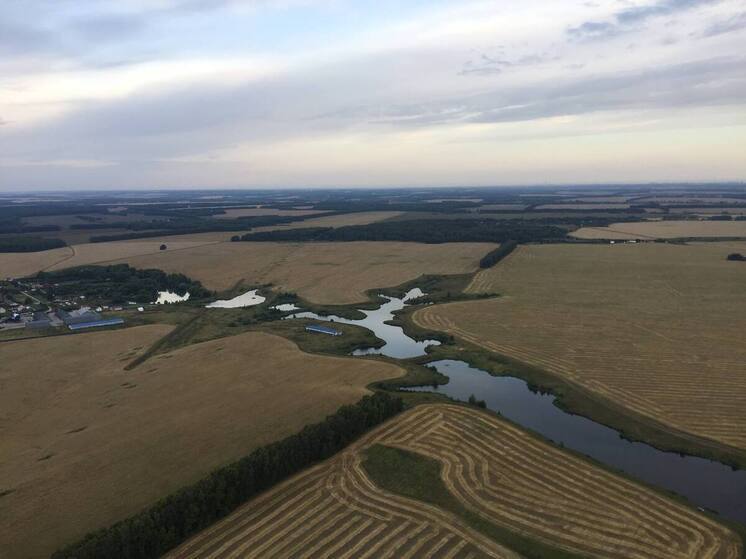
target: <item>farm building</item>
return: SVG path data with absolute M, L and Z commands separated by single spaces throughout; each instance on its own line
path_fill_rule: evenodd
M 325 334 L 334 336 L 338 336 L 342 335 L 342 332 L 333 329 L 322 325 L 309 325 L 305 327 L 306 331 Z
M 80 307 L 82 308 L 71 311 L 66 311 L 61 309 L 57 311 L 58 317 L 68 326 L 81 323 L 95 322 L 101 320 L 101 315 L 87 307 Z
M 32 320 L 26 323 L 26 328 L 48 328 L 52 326 L 50 318 L 43 312 L 35 312 Z
M 110 326 L 120 325 L 124 324 L 124 320 L 121 318 L 111 318 L 109 319 L 103 319 L 86 322 L 80 322 L 72 324 L 68 324 L 68 328 L 73 331 L 75 331 L 90 328 Z

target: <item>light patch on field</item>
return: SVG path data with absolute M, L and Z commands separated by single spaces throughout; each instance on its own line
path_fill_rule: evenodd
M 631 206 L 626 203 L 570 203 L 566 204 L 546 204 L 538 206 L 536 209 L 541 210 L 599 210 L 622 209 L 627 209 Z
M 417 243 L 387 242 L 295 243 L 236 242 L 204 246 L 169 253 L 158 252 L 145 256 L 137 256 L 121 260 L 139 268 L 158 268 L 168 272 L 180 272 L 200 281 L 209 289 L 226 290 L 242 280 L 253 285 L 272 283 L 276 290 L 294 292 L 317 304 L 348 304 L 366 301 L 366 290 L 398 285 L 424 274 L 455 274 L 471 272 L 477 268 L 480 258 L 497 245 L 482 243 L 455 243 L 431 245 Z
M 585 227 L 571 233 L 570 236 L 581 239 L 658 239 L 723 237 L 746 237 L 746 221 L 716 221 L 683 220 L 679 221 L 655 221 L 620 223 L 615 223 L 605 227 Z
M 729 252 L 746 252 L 746 242 L 692 244 L 688 245 L 648 244 L 522 246 L 494 268 L 478 273 L 467 291 L 501 293 L 500 298 L 476 302 L 462 302 L 430 307 L 417 312 L 413 319 L 423 327 L 445 331 L 486 348 L 552 372 L 635 412 L 672 427 L 741 448 L 746 448 L 746 346 L 743 335 L 746 330 L 746 265 L 725 260 Z
M 403 215 L 403 212 L 391 211 L 371 211 L 369 212 L 360 212 L 311 218 L 302 221 L 285 224 L 281 224 L 254 228 L 251 232 L 262 232 L 279 230 L 308 228 L 317 227 L 336 227 L 360 225 L 366 225 Z
M 303 354 L 292 342 L 280 337 L 254 332 L 193 345 L 149 359 L 132 371 L 124 371 L 124 366 L 171 329 L 158 324 L 121 330 L 3 343 L 0 364 L 0 490 L 14 491 L 0 498 L 0 548 L 7 559 L 49 556 L 55 549 L 134 513 L 218 467 L 249 453 L 252 449 L 297 432 L 305 425 L 319 421 L 342 405 L 359 401 L 372 381 L 400 376 L 404 371 L 393 365 L 376 361 Z
M 321 210 L 312 210 L 308 209 L 304 210 L 284 210 L 269 208 L 235 208 L 231 209 L 225 209 L 223 214 L 218 214 L 214 217 L 221 219 L 232 219 L 242 217 L 273 216 L 301 216 L 311 215 L 324 212 Z
M 592 557 L 645 557 L 653 559 L 699 559 L 703 557 L 737 558 L 741 550 L 737 536 L 721 525 L 677 503 L 533 437 L 509 423 L 485 413 L 455 405 L 422 405 L 389 421 L 335 457 L 305 471 L 255 499 L 166 556 L 172 559 L 263 557 L 271 550 L 273 555 L 293 557 L 303 550 L 310 556 L 341 557 L 375 557 L 398 556 L 406 550 L 416 557 L 512 557 L 516 555 L 463 524 L 460 520 L 439 508 L 386 492 L 373 484 L 362 467 L 363 450 L 377 443 L 419 453 L 441 462 L 443 483 L 462 504 L 488 521 L 548 544 Z
M 746 214 L 746 206 L 739 207 L 698 207 L 676 208 L 671 208 L 668 212 L 675 214 L 685 214 L 708 215 L 717 215 L 721 214 L 736 215 L 742 215 Z

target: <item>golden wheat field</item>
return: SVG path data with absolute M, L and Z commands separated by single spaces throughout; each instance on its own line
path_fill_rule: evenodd
M 696 220 L 666 221 L 655 221 L 620 223 L 615 223 L 605 227 L 583 227 L 569 234 L 580 239 L 643 239 L 665 239 L 703 237 L 746 237 L 746 221 L 700 221 Z
M 364 450 L 375 443 L 419 453 L 441 462 L 441 476 L 448 490 L 466 507 L 492 523 L 546 543 L 590 557 L 664 559 L 735 559 L 740 554 L 740 540 L 728 529 L 682 505 L 561 450 L 490 414 L 461 406 L 438 404 L 417 407 L 384 424 L 331 460 L 311 468 L 253 500 L 169 554 L 169 559 L 256 557 L 331 557 L 338 558 L 395 557 L 515 557 L 510 551 L 467 526 L 451 514 L 429 504 L 395 495 L 377 487 L 367 476 L 362 466 Z
M 0 364 L 0 537 L 0 555 L 3 559 L 42 557 L 96 529 L 125 518 L 226 463 L 249 453 L 255 448 L 299 431 L 303 426 L 319 421 L 342 405 L 355 402 L 368 392 L 365 387 L 373 381 L 400 376 L 404 372 L 394 365 L 370 360 L 316 356 L 304 353 L 285 338 L 254 332 L 192 345 L 150 359 L 128 372 L 123 367 L 169 330 L 169 326 L 153 325 L 118 330 L 3 343 Z
M 475 302 L 462 302 L 425 308 L 413 314 L 415 322 L 423 327 L 446 331 L 485 348 L 552 372 L 628 409 L 680 430 L 744 449 L 746 443 L 746 265 L 725 260 L 729 252 L 746 252 L 746 243 L 731 242 L 688 245 L 648 244 L 523 246 L 496 266 L 476 275 L 468 291 L 501 293 L 499 298 Z
M 242 280 L 251 284 L 272 283 L 277 290 L 294 292 L 316 304 L 350 304 L 367 300 L 365 292 L 370 289 L 395 286 L 425 274 L 455 274 L 472 272 L 477 268 L 480 258 L 497 245 L 482 243 L 455 243 L 436 245 L 398 242 L 300 243 L 237 242 L 201 246 L 192 249 L 138 256 L 120 260 L 138 268 L 158 268 L 168 272 L 180 272 L 200 281 L 210 289 L 221 290 L 229 288 Z

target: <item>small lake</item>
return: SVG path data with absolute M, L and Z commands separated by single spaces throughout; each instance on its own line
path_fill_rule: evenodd
M 161 291 L 158 293 L 158 297 L 154 304 L 168 304 L 181 302 L 189 300 L 190 295 L 188 292 L 181 296 L 176 293 L 168 291 Z
M 258 294 L 258 290 L 254 289 L 229 300 L 218 300 L 206 305 L 206 308 L 218 308 L 227 309 L 247 307 L 258 305 L 264 302 L 266 298 Z
M 301 310 L 300 307 L 299 307 L 292 303 L 284 303 L 286 304 L 281 304 L 270 307 L 272 309 L 279 310 L 277 311 L 285 312 L 297 310 Z
M 366 348 L 353 351 L 353 355 L 364 355 L 379 354 L 401 359 L 409 358 L 424 355 L 426 347 L 441 344 L 436 340 L 417 341 L 405 335 L 401 327 L 384 323 L 394 318 L 394 312 L 403 309 L 408 302 L 423 296 L 424 294 L 418 287 L 409 291 L 401 298 L 381 296 L 388 301 L 375 310 L 361 310 L 365 315 L 365 319 L 348 319 L 336 316 L 323 316 L 310 312 L 303 312 L 290 315 L 286 319 L 299 318 L 307 318 L 321 321 L 336 322 L 360 326 L 371 330 L 376 336 L 384 341 L 385 345 L 380 348 Z
M 405 390 L 442 393 L 456 400 L 466 401 L 472 393 L 477 399 L 485 401 L 488 408 L 501 414 L 521 426 L 532 430 L 557 443 L 588 456 L 650 484 L 682 495 L 695 505 L 716 511 L 725 518 L 746 524 L 746 470 L 735 471 L 723 464 L 701 458 L 660 451 L 649 445 L 623 439 L 617 431 L 580 416 L 567 413 L 554 405 L 555 396 L 532 392 L 523 380 L 512 377 L 495 377 L 462 361 L 442 360 L 428 365 L 450 378 L 449 382 L 435 389 L 429 386 L 410 388 Z

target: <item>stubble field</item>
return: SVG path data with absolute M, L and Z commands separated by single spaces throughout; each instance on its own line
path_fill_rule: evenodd
M 680 221 L 660 221 L 617 223 L 612 224 L 607 227 L 584 227 L 569 234 L 580 239 L 606 239 L 615 240 L 638 239 L 672 239 L 677 238 L 734 237 L 746 237 L 746 221 L 709 221 L 684 220 Z
M 168 272 L 180 272 L 200 281 L 209 289 L 218 290 L 228 289 L 242 280 L 252 284 L 272 283 L 277 290 L 294 292 L 314 303 L 323 304 L 349 304 L 366 301 L 366 290 L 382 287 L 395 286 L 425 274 L 458 274 L 475 271 L 481 257 L 497 245 L 486 243 L 454 243 L 435 245 L 399 242 L 291 243 L 261 243 L 239 242 L 203 246 L 192 249 L 127 258 L 121 261 L 139 268 L 158 268 Z
M 514 553 L 463 523 L 458 517 L 435 506 L 385 491 L 372 482 L 362 466 L 366 449 L 376 444 L 399 448 L 433 458 L 441 464 L 441 478 L 454 498 L 489 522 L 568 551 L 593 557 L 682 559 L 737 558 L 740 552 L 740 541 L 732 532 L 700 514 L 539 440 L 504 421 L 483 412 L 452 405 L 423 405 L 389 421 L 332 459 L 298 475 L 247 504 L 168 555 L 169 559 L 247 557 L 516 557 Z
M 555 245 L 523 246 L 493 268 L 479 273 L 467 290 L 474 293 L 497 292 L 504 296 L 486 301 L 453 303 L 426 308 L 416 312 L 413 320 L 422 327 L 445 331 L 490 350 L 519 360 L 555 374 L 610 401 L 670 427 L 742 449 L 746 448 L 746 347 L 743 336 L 746 329 L 746 265 L 725 260 L 729 252 L 746 252 L 746 242 L 685 245 L 648 244 L 628 245 Z
M 391 211 L 371 211 L 367 212 L 358 212 L 309 218 L 302 221 L 253 228 L 252 232 L 259 232 L 292 229 L 298 229 L 318 227 L 333 227 L 333 228 L 346 226 L 365 225 L 386 220 L 403 214 L 403 212 Z
M 171 329 L 166 325 L 153 325 L 112 331 L 3 343 L 0 365 L 0 519 L 0 551 L 3 558 L 41 557 L 97 528 L 107 526 L 144 508 L 163 496 L 199 479 L 217 467 L 245 455 L 257 447 L 299 431 L 304 425 L 319 421 L 342 405 L 359 401 L 370 382 L 403 375 L 402 369 L 384 362 L 308 355 L 284 338 L 256 332 L 196 344 L 151 358 L 130 372 L 123 367 Z

